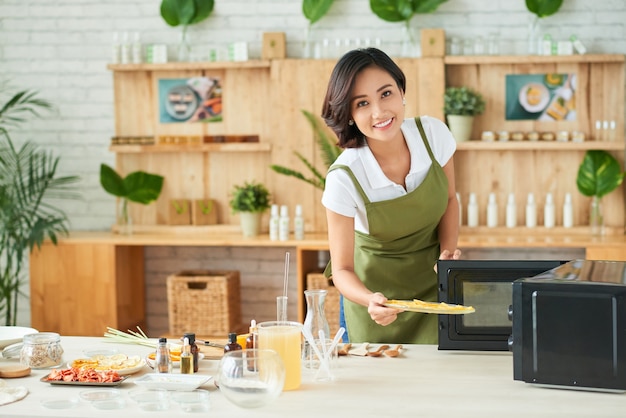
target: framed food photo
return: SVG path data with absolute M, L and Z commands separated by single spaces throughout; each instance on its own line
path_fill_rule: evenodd
M 222 89 L 219 78 L 201 77 L 192 78 L 158 79 L 158 95 L 159 119 L 160 123 L 222 122 Z
M 505 97 L 506 103 L 506 120 L 529 120 L 552 121 L 576 121 L 576 74 L 568 74 L 548 73 L 544 74 L 506 75 Z

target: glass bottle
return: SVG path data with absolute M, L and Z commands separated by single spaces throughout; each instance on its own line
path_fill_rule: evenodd
M 155 369 L 157 373 L 172 373 L 172 362 L 170 356 L 170 352 L 168 344 L 166 338 L 162 337 L 163 338 L 159 338 L 157 347 L 155 361 L 156 359 L 156 365 Z
M 225 345 L 224 350 L 225 353 L 233 351 L 242 350 L 242 346 L 238 343 L 237 342 L 237 334 L 235 333 L 229 333 L 228 336 L 228 341 L 229 341 L 227 345 Z
M 43 332 L 39 333 L 29 334 L 23 337 L 23 342 L 20 354 L 20 363 L 28 366 L 33 369 L 42 369 L 55 367 L 59 366 L 62 362 L 63 349 L 60 343 L 60 334 L 51 332 Z
M 193 369 L 193 355 L 192 355 L 189 343 L 189 339 L 185 336 L 183 344 L 183 347 L 180 358 L 180 374 L 193 374 L 194 370 Z
M 327 291 L 322 289 L 310 289 L 304 291 L 307 307 L 307 311 L 303 327 L 307 328 L 315 340 L 319 339 L 320 330 L 324 332 L 325 339 L 331 338 L 329 324 L 325 315 L 325 300 L 327 295 Z M 303 345 L 303 352 L 302 356 L 306 367 L 313 368 L 317 366 L 318 361 L 313 350 L 306 340 Z
M 198 358 L 199 353 L 199 349 L 197 343 L 196 345 L 196 340 L 195 333 L 185 333 L 183 337 L 183 338 L 187 338 L 190 346 L 190 350 L 193 357 L 193 370 L 194 372 L 198 372 L 199 362 L 198 364 L 199 356 Z

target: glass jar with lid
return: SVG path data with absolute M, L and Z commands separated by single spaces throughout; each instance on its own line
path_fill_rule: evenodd
M 20 355 L 20 362 L 34 369 L 41 369 L 54 367 L 60 365 L 62 362 L 63 349 L 60 343 L 60 337 L 59 333 L 45 332 L 30 334 L 23 336 L 23 343 Z

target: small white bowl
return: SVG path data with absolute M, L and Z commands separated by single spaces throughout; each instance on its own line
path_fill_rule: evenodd
M 168 391 L 164 389 L 140 389 L 129 392 L 130 398 L 134 400 L 143 411 L 161 411 L 169 409 L 170 405 L 170 399 Z
M 208 412 L 210 407 L 209 398 L 209 390 L 197 389 L 190 391 L 179 391 L 172 393 L 172 399 L 178 403 L 183 411 L 188 412 Z

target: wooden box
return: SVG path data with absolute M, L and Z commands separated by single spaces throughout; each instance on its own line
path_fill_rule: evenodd
M 322 273 L 311 273 L 307 275 L 307 289 L 317 289 L 326 290 L 327 294 L 324 305 L 324 310 L 330 329 L 330 334 L 335 336 L 340 326 L 340 294 L 333 284 L 331 280 L 327 279 Z
M 423 29 L 420 31 L 422 56 L 425 57 L 443 57 L 445 54 L 445 33 L 443 29 Z
M 192 225 L 214 225 L 218 223 L 218 209 L 217 202 L 212 199 L 198 199 L 193 201 L 192 210 L 191 212 L 192 216 Z
M 168 225 L 187 225 L 191 224 L 191 201 L 184 199 L 173 199 L 169 201 L 168 220 Z
M 186 332 L 193 332 L 196 336 L 226 338 L 229 332 L 240 332 L 246 329 L 241 320 L 240 291 L 240 271 L 188 270 L 167 277 L 167 287 L 169 334 L 182 336 Z
M 273 59 L 281 59 L 286 57 L 286 40 L 284 32 L 267 32 L 263 34 L 262 55 L 262 59 L 266 60 Z

